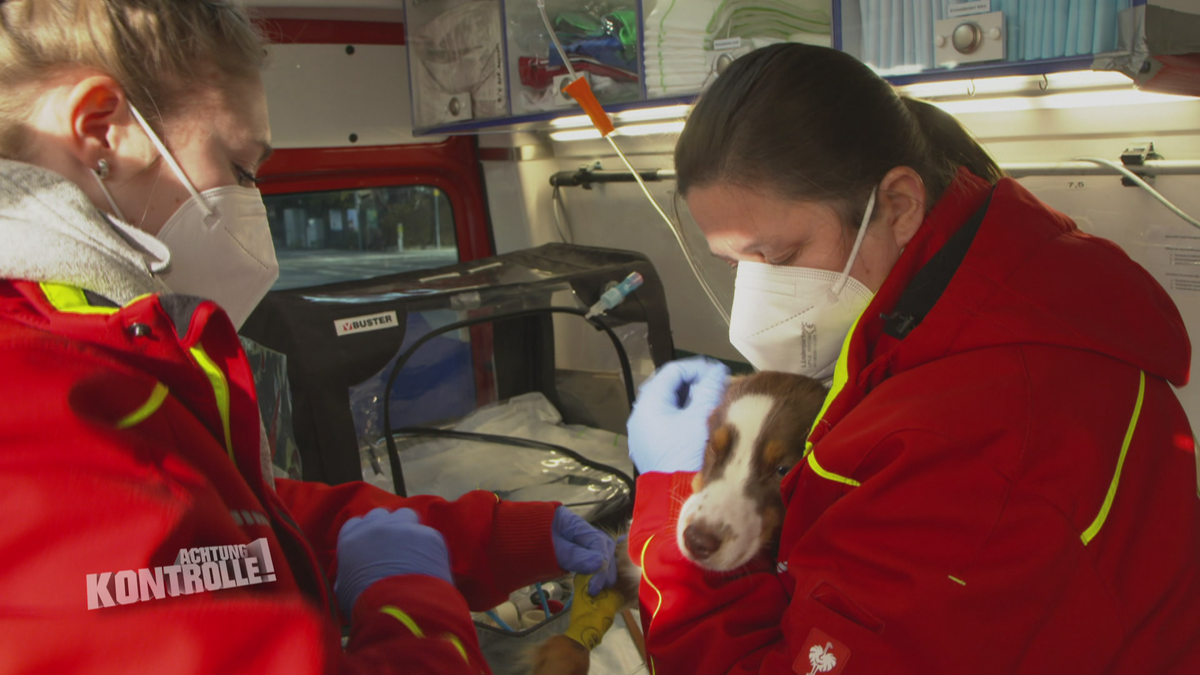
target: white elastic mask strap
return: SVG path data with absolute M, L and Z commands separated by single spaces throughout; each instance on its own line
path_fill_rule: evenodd
M 96 170 L 90 169 L 90 173 L 92 174 L 109 204 L 113 214 L 123 221 L 128 222 L 121 210 L 117 205 L 112 195 Z
M 180 180 L 192 196 L 199 204 L 207 216 L 214 215 L 212 210 L 194 187 L 182 169 L 139 111 L 130 103 L 130 110 L 164 160 Z
M 850 277 L 850 271 L 856 259 L 865 235 L 876 201 L 877 187 L 871 193 L 868 202 L 867 207 L 854 243 L 848 260 L 839 280 L 833 287 L 833 293 L 835 296 L 841 293 Z

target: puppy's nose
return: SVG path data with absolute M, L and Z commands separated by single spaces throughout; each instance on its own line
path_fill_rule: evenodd
M 697 560 L 704 560 L 714 554 L 721 547 L 721 541 L 709 528 L 692 522 L 684 531 L 684 543 L 690 554 Z

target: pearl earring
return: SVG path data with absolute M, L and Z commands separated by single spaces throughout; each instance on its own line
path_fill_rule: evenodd
M 100 179 L 103 180 L 107 178 L 110 171 L 110 167 L 106 159 L 100 159 L 98 163 L 97 173 Z

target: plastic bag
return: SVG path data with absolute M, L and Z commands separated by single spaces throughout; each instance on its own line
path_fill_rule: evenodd
M 495 492 L 500 498 L 516 501 L 559 501 L 590 521 L 628 505 L 629 488 L 620 476 L 610 471 L 587 466 L 566 455 L 542 449 L 534 449 L 476 440 L 443 439 L 429 436 L 399 438 L 401 464 L 409 494 L 431 494 L 454 500 L 467 492 L 480 489 Z M 453 426 L 452 430 L 536 441 L 560 446 L 630 476 L 634 473 L 625 436 L 580 425 L 563 425 L 561 416 L 541 393 L 534 392 L 482 407 Z M 382 441 L 364 449 L 363 479 L 392 492 L 390 465 Z
M 287 373 L 287 356 L 265 347 L 245 337 L 240 337 L 241 343 L 251 365 L 261 417 L 272 454 L 272 464 L 275 477 L 301 479 L 301 461 L 292 426 L 292 405 Z

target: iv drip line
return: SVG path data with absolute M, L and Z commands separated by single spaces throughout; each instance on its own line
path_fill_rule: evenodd
M 730 323 L 729 313 L 718 300 L 714 291 L 701 271 L 685 241 L 681 226 L 668 216 L 651 192 L 638 171 L 614 140 L 611 133 L 605 133 L 604 129 L 600 129 L 603 136 L 632 174 L 644 194 L 674 236 L 693 274 L 726 325 Z M 555 32 L 546 10 L 544 0 L 536 0 L 543 21 L 552 41 L 568 70 L 572 83 L 579 79 L 571 64 L 570 60 Z M 601 114 L 608 116 L 600 109 Z M 590 95 L 590 87 L 587 93 Z

